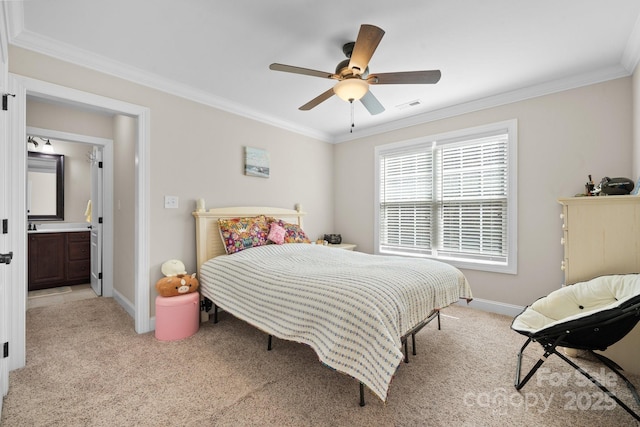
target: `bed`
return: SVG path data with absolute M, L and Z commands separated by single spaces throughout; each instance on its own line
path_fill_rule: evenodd
M 386 401 L 389 385 L 401 361 L 408 358 L 407 339 L 435 317 L 439 318 L 439 310 L 461 299 L 471 300 L 473 294 L 465 277 L 458 269 L 444 263 L 423 259 L 373 255 L 305 243 L 268 244 L 251 247 L 228 255 L 219 227 L 219 221 L 231 218 L 252 218 L 260 215 L 302 229 L 303 210 L 259 207 L 200 209 L 192 214 L 196 219 L 197 261 L 201 296 L 214 307 L 215 316 L 219 307 L 271 336 L 306 344 L 313 348 L 322 363 L 360 381 L 360 404 L 364 405 L 363 386 L 367 387 L 382 400 Z

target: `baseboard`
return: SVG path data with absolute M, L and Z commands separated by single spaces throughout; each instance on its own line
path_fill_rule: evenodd
M 135 306 L 125 297 L 119 292 L 118 291 L 114 289 L 113 292 L 113 297 L 116 302 L 123 307 L 126 312 L 133 318 L 135 318 Z
M 469 307 L 480 310 L 500 314 L 507 315 L 513 317 L 517 316 L 523 311 L 525 307 L 488 300 L 474 298 L 468 305 Z
M 121 293 L 114 289 L 113 292 L 113 297 L 116 302 L 123 307 L 126 312 L 133 318 L 135 319 L 135 306 L 128 299 L 124 297 Z M 155 331 L 155 316 L 149 319 L 149 327 L 150 327 L 149 331 Z

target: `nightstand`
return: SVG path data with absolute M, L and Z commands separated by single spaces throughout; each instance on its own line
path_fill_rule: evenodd
M 334 248 L 342 249 L 347 250 L 353 251 L 357 246 L 356 244 L 345 243 L 342 243 L 338 244 L 328 244 L 327 247 Z

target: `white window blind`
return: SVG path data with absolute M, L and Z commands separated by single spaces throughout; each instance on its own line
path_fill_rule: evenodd
M 422 148 L 415 151 L 395 153 L 380 157 L 381 182 L 380 225 L 381 249 L 385 251 L 415 253 L 431 253 L 432 239 L 431 227 L 432 219 L 432 192 L 433 178 L 432 155 L 431 151 Z
M 515 180 L 515 141 L 514 128 L 502 127 L 469 131 L 465 134 L 434 139 L 428 138 L 403 144 L 377 148 L 378 213 L 377 252 L 384 253 L 432 257 L 459 263 L 464 267 L 509 272 L 515 272 L 515 191 L 512 187 Z

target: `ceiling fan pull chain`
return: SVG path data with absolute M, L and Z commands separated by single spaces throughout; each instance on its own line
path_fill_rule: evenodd
M 353 133 L 354 123 L 354 110 L 353 99 L 350 99 L 349 102 L 350 102 L 351 116 L 351 126 L 350 133 Z

